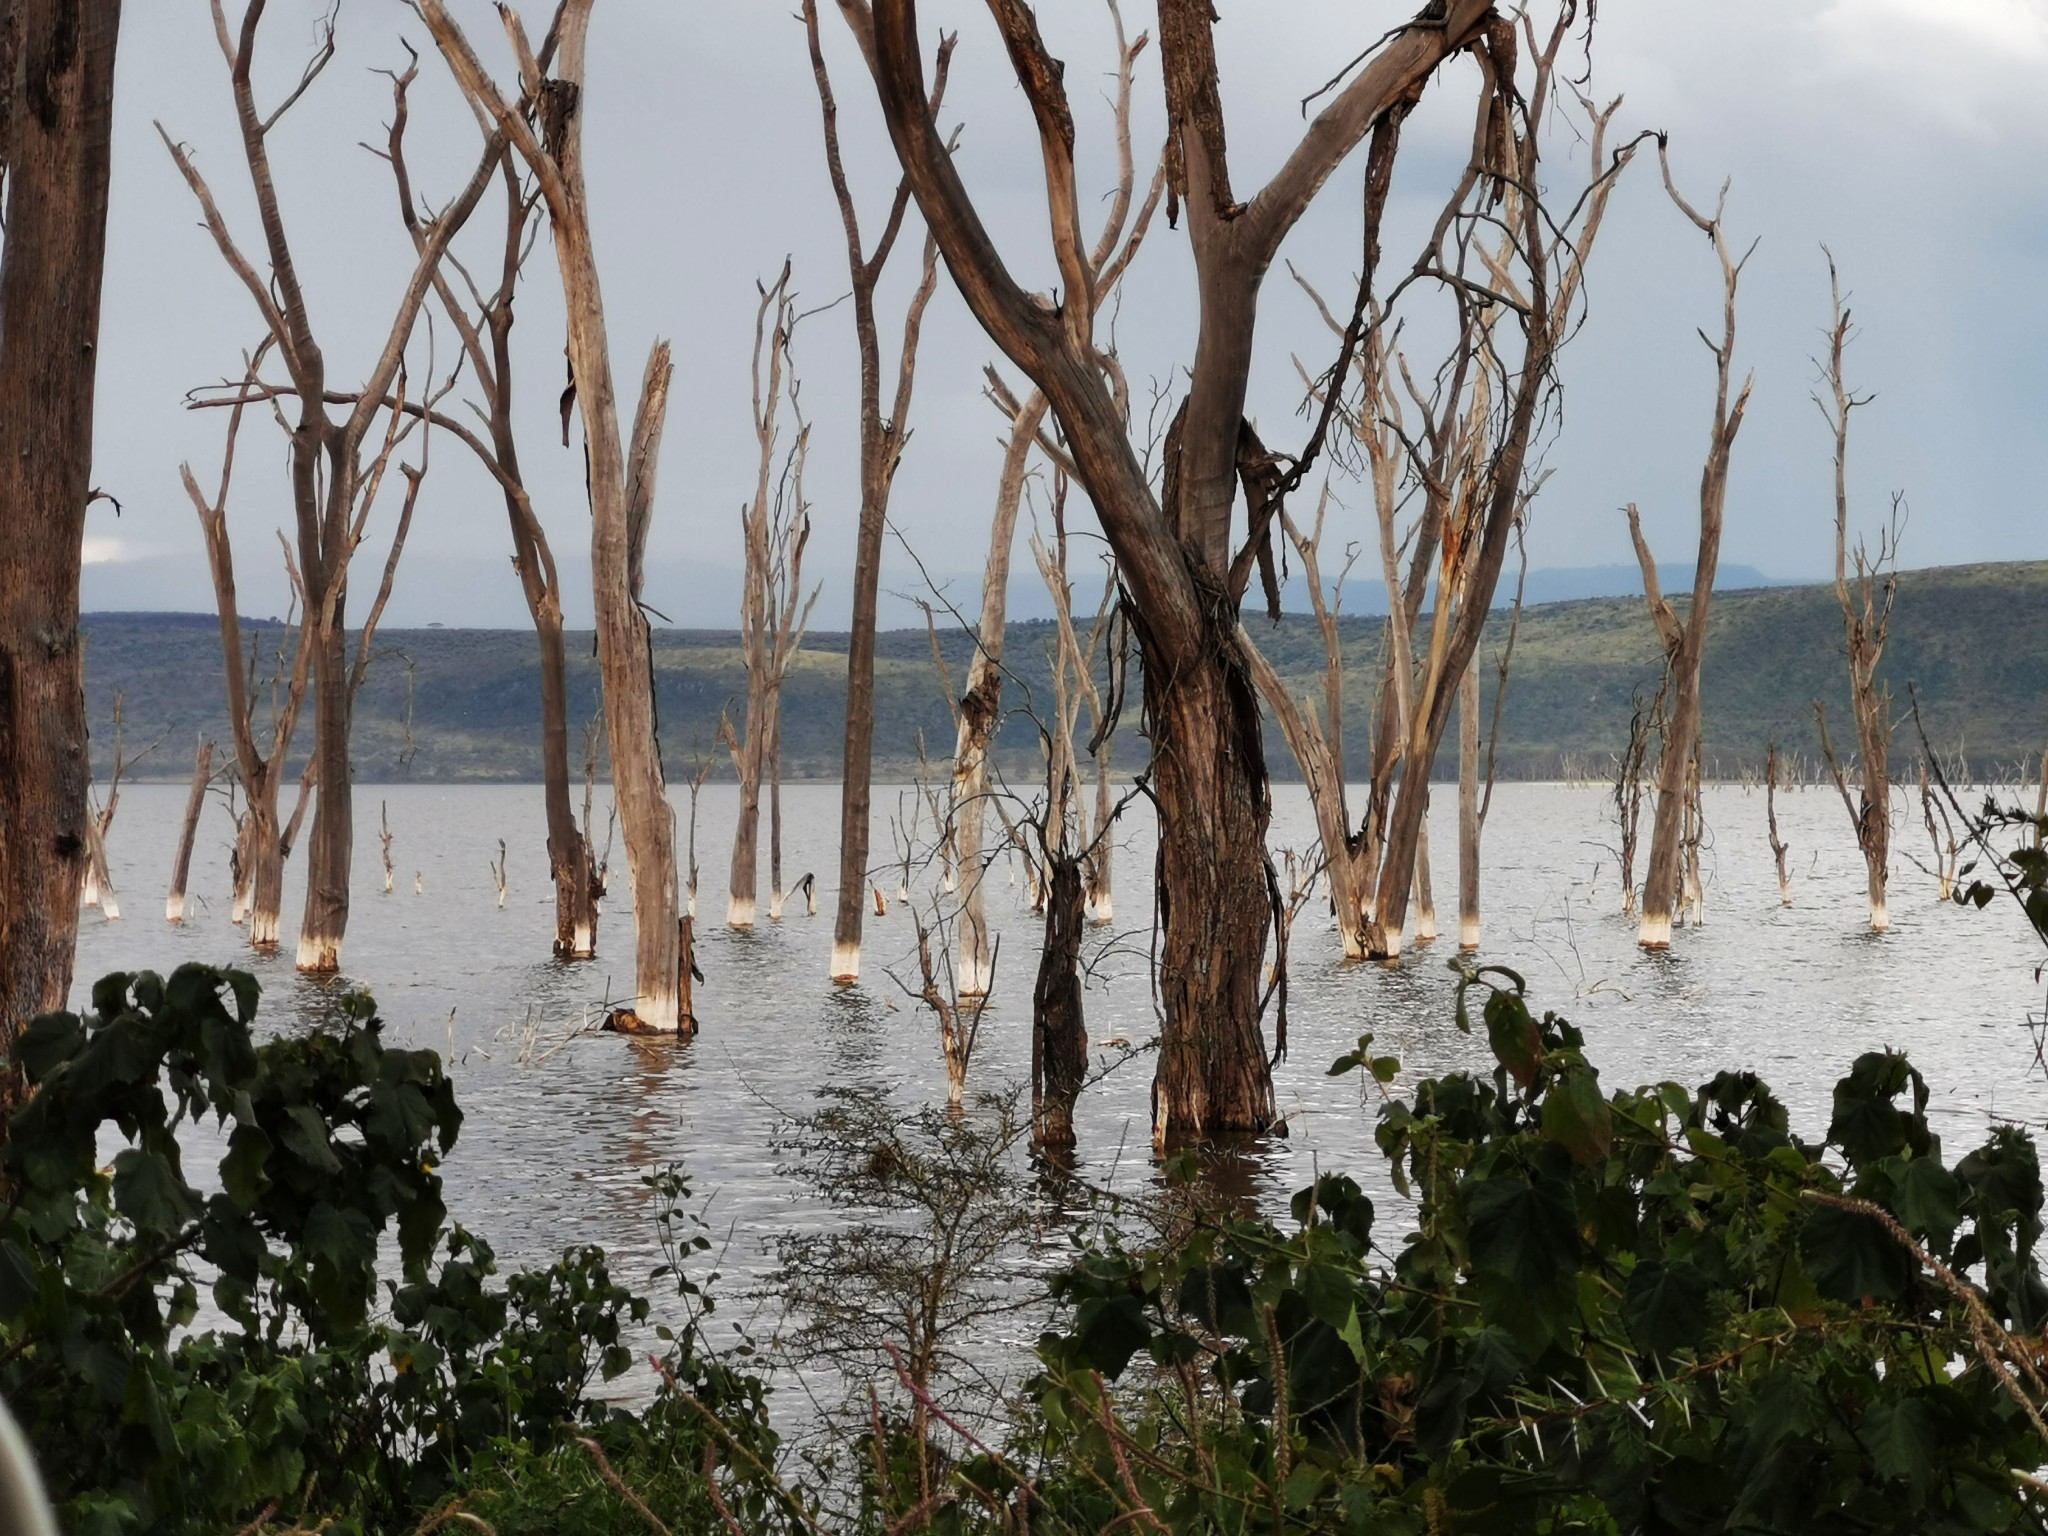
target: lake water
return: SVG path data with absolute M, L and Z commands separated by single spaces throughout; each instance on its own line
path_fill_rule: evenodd
M 671 1160 L 685 1164 L 715 1228 L 732 1233 L 722 1272 L 736 1294 L 768 1270 L 775 1236 L 835 1219 L 800 1179 L 778 1172 L 777 1136 L 824 1084 L 887 1084 L 903 1108 L 945 1098 L 936 1023 L 884 974 L 910 975 L 913 938 L 890 870 L 878 873 L 891 913 L 868 919 L 864 982 L 844 989 L 828 982 L 838 787 L 807 784 L 784 789 L 786 874 L 821 873 L 820 911 L 734 933 L 721 926 L 736 790 L 714 784 L 703 791 L 699 830 L 699 1036 L 683 1044 L 571 1033 L 630 988 L 630 916 L 622 899 L 607 905 L 596 961 L 564 966 L 547 958 L 553 923 L 539 787 L 358 786 L 355 902 L 345 952 L 348 983 L 374 992 L 394 1043 L 444 1050 L 468 1119 L 445 1171 L 450 1209 L 513 1262 L 547 1261 L 570 1243 L 600 1242 L 635 1283 L 656 1260 L 643 1171 Z M 1486 833 L 1485 960 L 1526 975 L 1536 1002 L 1579 1023 L 1610 1087 L 1667 1078 L 1693 1086 L 1723 1067 L 1755 1069 L 1775 1087 L 1809 1137 L 1825 1130 L 1832 1083 L 1863 1049 L 1907 1050 L 1933 1086 L 1932 1112 L 1952 1158 L 1977 1142 L 1991 1116 L 2048 1121 L 2048 1087 L 2025 1018 L 2040 1007 L 2039 945 L 2009 902 L 1974 913 L 1938 902 L 1935 883 L 1903 856 L 1926 851 L 1917 816 L 1896 831 L 1890 934 L 1866 933 L 1860 856 L 1832 789 L 1780 794 L 1778 818 L 1791 848 L 1794 906 L 1780 906 L 1759 791 L 1707 788 L 1706 926 L 1682 932 L 1669 955 L 1644 955 L 1621 915 L 1610 798 L 1598 787 L 1508 784 L 1498 789 Z M 1275 1076 L 1290 1135 L 1255 1148 L 1250 1174 L 1257 1196 L 1278 1209 L 1315 1169 L 1347 1168 L 1383 1201 L 1392 1201 L 1357 1076 L 1329 1079 L 1325 1068 L 1367 1029 L 1404 1063 L 1400 1083 L 1460 1066 L 1488 1067 L 1483 1040 L 1454 1030 L 1455 793 L 1440 787 L 1432 822 L 1443 940 L 1408 954 L 1400 969 L 1345 964 L 1322 902 L 1305 908 L 1294 930 L 1289 1056 Z M 161 909 L 185 789 L 140 784 L 125 790 L 108 849 L 124 919 L 82 914 L 75 1007 L 101 973 L 203 961 L 248 967 L 263 983 L 262 1027 L 283 1030 L 324 1015 L 337 985 L 298 979 L 290 961 L 303 890 L 303 859 L 288 864 L 283 944 L 276 956 L 253 956 L 228 920 L 228 818 L 210 805 L 193 862 L 187 924 L 169 928 Z M 1147 980 L 1153 831 L 1142 801 L 1119 827 L 1116 925 L 1090 934 L 1089 1034 L 1141 1044 L 1156 1032 Z M 968 1086 L 998 1087 L 1025 1079 L 1037 926 L 1000 865 L 988 877 L 1001 960 Z M 1148 1094 L 1153 1058 L 1140 1053 L 1087 1092 L 1078 1111 L 1079 1173 L 1100 1185 L 1140 1189 L 1150 1180 Z M 1274 847 L 1308 847 L 1313 823 L 1299 786 L 1277 786 Z M 878 788 L 874 848 L 886 859 L 903 794 Z M 379 802 L 389 805 L 397 891 L 382 893 Z M 490 868 L 501 837 L 509 848 L 509 898 L 501 910 Z M 913 882 L 928 900 L 936 869 Z

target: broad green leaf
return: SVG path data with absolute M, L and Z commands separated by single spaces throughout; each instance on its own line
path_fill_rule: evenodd
M 223 1188 L 235 1205 L 246 1211 L 253 1207 L 270 1183 L 263 1168 L 274 1146 L 269 1137 L 258 1125 L 239 1125 L 230 1136 L 228 1153 L 219 1164 Z
M 1543 1101 L 1542 1124 L 1545 1135 L 1563 1145 L 1577 1163 L 1587 1167 L 1606 1158 L 1611 1150 L 1613 1139 L 1612 1108 L 1600 1092 L 1596 1076 L 1590 1068 L 1573 1068 L 1553 1085 Z
M 1941 1437 L 1939 1416 L 1933 1404 L 1919 1396 L 1881 1399 L 1864 1414 L 1858 1439 L 1868 1448 L 1874 1469 L 1885 1478 L 1906 1480 L 1917 1503 L 1925 1500 L 1930 1473 L 1940 1448 Z
M 142 1231 L 160 1234 L 173 1233 L 194 1215 L 193 1203 L 167 1158 L 162 1153 L 131 1148 L 120 1152 L 114 1160 L 113 1195 L 116 1208 Z
M 1642 1348 L 1659 1357 L 1697 1346 L 1706 1333 L 1708 1288 L 1705 1278 L 1690 1264 L 1649 1260 L 1638 1264 L 1629 1279 L 1624 1299 L 1624 1315 L 1631 1335 Z
M 1546 1290 L 1578 1266 L 1580 1245 L 1568 1189 L 1548 1179 L 1533 1184 L 1518 1174 L 1503 1174 L 1468 1182 L 1463 1189 L 1474 1267 L 1503 1276 L 1522 1290 Z
M 1880 1301 L 1898 1299 L 1910 1282 L 1914 1265 L 1895 1237 L 1873 1216 L 1823 1205 L 1808 1215 L 1800 1230 L 1799 1249 L 1818 1291 L 1824 1298 L 1853 1304 L 1869 1297 Z

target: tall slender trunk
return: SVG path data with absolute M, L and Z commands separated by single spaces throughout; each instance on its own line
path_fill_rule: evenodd
M 772 696 L 766 757 L 769 788 L 771 919 L 778 921 L 782 918 L 785 898 L 782 870 L 782 814 L 780 798 L 781 778 L 781 728 L 779 686 Z
M 1425 800 L 1421 823 L 1418 829 L 1414 876 L 1415 938 L 1418 948 L 1435 942 L 1437 931 L 1428 835 L 1427 804 Z
M 7 218 L 0 264 L 0 1059 L 29 1018 L 65 1005 L 71 984 L 82 865 L 87 853 L 88 752 L 79 621 L 81 552 L 91 481 L 94 394 L 109 182 L 118 0 L 15 0 L 14 49 L 4 111 Z M 12 1105 L 15 1079 L 0 1069 L 0 1112 Z
M 962 887 L 958 984 L 962 997 L 986 997 L 992 982 L 992 956 L 986 917 L 983 835 L 988 791 L 987 760 L 1001 717 L 1002 669 L 1007 623 L 1007 591 L 1016 527 L 1029 451 L 1048 410 L 1044 393 L 1035 390 L 1012 415 L 989 540 L 976 647 L 960 702 L 952 787 L 954 857 Z
M 1788 845 L 1780 837 L 1775 807 L 1775 798 L 1779 775 L 1779 766 L 1777 749 L 1773 741 L 1767 748 L 1766 777 L 1766 800 L 1768 839 L 1773 854 L 1782 906 L 1788 907 L 1792 905 L 1787 864 Z M 1948 896 L 1944 887 L 1943 900 Z M 1923 788 L 1925 783 L 1923 767 Z
M 1478 951 L 1481 940 L 1481 873 L 1479 763 L 1479 679 L 1476 669 L 1468 669 L 1459 686 L 1459 947 L 1462 954 Z
M 680 908 L 673 813 L 666 799 L 657 731 L 651 629 L 641 604 L 646 540 L 651 526 L 660 440 L 673 371 L 666 343 L 657 343 L 650 353 L 629 438 L 622 430 L 583 170 L 582 141 L 586 43 L 592 0 L 566 0 L 557 15 L 556 77 L 543 84 L 551 127 L 544 144 L 522 107 L 507 101 L 440 0 L 421 0 L 420 11 L 465 95 L 506 138 L 534 174 L 548 207 L 565 304 L 570 366 L 585 437 L 597 646 L 616 804 L 626 843 L 635 925 L 635 1010 L 640 1026 L 665 1033 L 679 1030 Z
M 197 749 L 192 781 L 184 814 L 166 902 L 166 920 L 172 924 L 181 924 L 184 920 L 190 864 L 211 772 L 213 742 L 202 739 Z
M 599 886 L 589 845 L 579 825 L 571 791 L 566 675 L 566 648 L 559 603 L 550 584 L 547 601 L 532 611 L 540 653 L 544 804 L 551 875 L 555 891 L 555 936 L 552 953 L 560 960 L 588 959 L 596 954 Z
M 268 794 L 251 791 L 249 810 L 244 820 L 248 839 L 244 865 L 249 886 L 248 937 L 251 948 L 261 952 L 270 952 L 278 946 L 285 854 L 278 820 L 274 786 L 267 786 Z
M 747 723 L 741 737 L 741 749 L 737 756 L 740 798 L 728 888 L 727 926 L 734 928 L 752 928 L 755 918 L 759 855 L 759 815 L 761 786 L 765 757 L 767 679 L 763 667 L 749 667 Z

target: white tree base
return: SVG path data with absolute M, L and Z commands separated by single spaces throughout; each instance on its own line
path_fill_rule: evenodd
M 1655 915 L 1645 914 L 1640 923 L 1638 941 L 1640 948 L 1659 950 L 1668 949 L 1671 943 L 1672 921 L 1669 914 Z
M 1874 933 L 1886 933 L 1889 928 L 1888 903 L 1884 900 L 1878 900 L 1870 904 L 1870 930 Z
M 578 923 L 572 927 L 570 959 L 586 959 L 595 957 L 596 949 L 594 926 L 586 923 Z
M 166 898 L 166 921 L 173 925 L 181 925 L 184 919 L 185 897 L 181 894 Z
M 726 927 L 738 929 L 749 929 L 754 926 L 756 914 L 756 904 L 754 898 L 734 896 L 729 899 Z
M 831 964 L 831 979 L 837 982 L 853 982 L 859 980 L 861 961 L 861 949 L 858 943 L 850 944 L 834 943 Z
M 1476 952 L 1481 946 L 1481 925 L 1479 917 L 1461 915 L 1459 933 L 1459 948 L 1462 953 Z

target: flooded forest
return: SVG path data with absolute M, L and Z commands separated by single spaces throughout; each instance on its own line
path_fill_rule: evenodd
M 636 0 L 0 0 L 0 1529 L 30 1533 L 997 1533 L 2048 1532 L 2048 1304 L 2037 1135 L 2048 1118 L 2048 549 L 2019 434 L 2046 390 L 2022 321 L 1982 297 L 2040 274 L 2006 207 L 1967 236 L 1982 293 L 1919 242 L 2037 136 L 2012 62 L 2048 36 L 2048 0 L 1946 14 L 1847 0 L 1792 18 L 1573 0 L 1259 10 L 1242 0 L 820 0 L 673 9 Z M 1870 104 L 1926 118 L 1949 158 L 1871 169 Z M 1897 85 L 1912 65 L 1974 103 L 1955 123 Z

